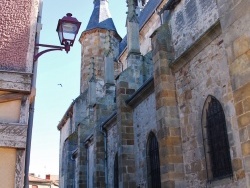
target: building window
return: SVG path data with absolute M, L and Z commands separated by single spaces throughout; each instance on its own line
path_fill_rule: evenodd
M 154 133 L 151 132 L 149 135 L 147 146 L 147 162 L 148 180 L 148 187 L 151 188 L 161 188 L 161 180 L 160 167 L 159 152 L 159 148 L 157 139 Z
M 119 178 L 118 163 L 118 154 L 115 155 L 114 168 L 114 188 L 118 188 L 119 186 Z
M 205 121 L 203 124 L 203 132 L 205 148 L 207 165 L 208 175 L 209 180 L 217 179 L 221 179 L 227 177 L 232 176 L 232 168 L 231 161 L 229 144 L 226 124 L 224 112 L 222 107 L 219 101 L 215 97 L 209 96 L 205 105 L 205 111 L 203 111 L 205 114 Z

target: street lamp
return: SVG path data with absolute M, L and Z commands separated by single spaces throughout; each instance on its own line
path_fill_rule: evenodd
M 35 44 L 36 47 L 41 46 L 41 47 L 45 47 L 49 48 L 38 53 L 35 52 L 33 59 L 33 77 L 31 85 L 32 88 L 35 88 L 36 82 L 37 62 L 36 62 L 39 57 L 45 53 L 52 51 L 59 50 L 64 50 L 68 53 L 70 51 L 70 47 L 73 46 L 75 39 L 80 27 L 81 23 L 76 18 L 72 17 L 72 13 L 68 13 L 68 14 L 58 21 L 57 29 L 56 30 L 58 33 L 59 39 L 62 46 L 49 45 L 45 44 Z M 25 173 L 24 188 L 28 188 L 29 184 L 29 177 L 28 179 L 29 173 L 30 155 L 31 141 L 33 124 L 34 110 L 35 100 L 31 100 L 30 106 L 29 109 L 29 118 L 28 122 L 27 139 L 26 146 L 25 167 Z M 41 16 L 39 13 L 38 18 L 38 22 L 36 23 L 40 23 Z M 39 37 L 36 36 L 36 42 L 38 41 Z
M 75 39 L 81 25 L 81 21 L 80 23 L 76 18 L 72 17 L 72 15 L 71 13 L 67 13 L 62 19 L 59 19 L 56 31 L 58 32 L 59 39 L 62 46 L 49 45 L 45 44 L 35 44 L 35 46 L 48 47 L 49 49 L 44 50 L 34 55 L 34 62 L 37 61 L 38 58 L 45 53 L 52 51 L 59 50 L 64 50 L 68 53 L 70 51 L 70 47 L 73 46 Z

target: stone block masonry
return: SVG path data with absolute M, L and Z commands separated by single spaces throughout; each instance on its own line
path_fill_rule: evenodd
M 168 65 L 168 60 L 171 55 L 168 50 L 169 50 L 170 45 L 168 45 L 167 37 L 164 37 L 169 35 L 170 29 L 167 25 L 162 25 L 160 29 L 152 37 L 152 45 L 154 66 L 155 90 L 156 112 L 157 132 L 157 136 L 159 143 L 160 166 L 161 168 L 161 182 L 162 187 L 185 187 L 184 177 L 183 158 L 182 151 L 181 134 L 180 127 L 179 116 L 177 108 L 177 101 L 175 87 L 175 79 L 173 74 L 171 70 Z
M 246 0 L 241 0 L 239 1 L 231 1 L 230 3 L 225 1 L 218 1 L 219 13 L 220 18 L 220 22 L 222 26 L 222 31 L 224 38 L 225 45 L 227 58 L 232 86 L 234 100 L 234 104 L 236 111 L 237 116 L 237 120 L 238 128 L 241 134 L 240 135 L 241 149 L 243 160 L 243 164 L 245 171 L 241 176 L 242 178 L 246 177 L 247 183 L 247 187 L 250 187 L 250 171 L 248 167 L 249 163 L 249 158 L 250 154 L 249 151 L 250 145 L 249 128 L 250 124 L 249 117 L 249 102 L 250 92 L 249 94 L 250 87 L 249 83 L 250 77 L 250 58 L 249 54 L 250 50 L 250 34 L 249 30 L 250 20 L 250 14 L 249 10 L 250 5 L 250 1 Z
M 200 123 L 202 120 L 205 113 L 203 110 L 206 100 L 210 95 L 215 97 L 222 103 L 227 124 L 227 129 L 230 145 L 230 149 L 234 155 L 231 155 L 234 174 L 234 182 L 228 181 L 226 184 L 233 187 L 240 184 L 244 187 L 245 180 L 241 180 L 244 176 L 241 175 L 244 171 L 242 164 L 239 139 L 239 131 L 234 125 L 234 121 L 235 117 L 233 101 L 232 88 L 230 80 L 229 71 L 225 54 L 224 45 L 222 41 L 222 35 L 220 35 L 190 61 L 175 73 L 176 84 L 180 121 L 182 140 L 185 174 L 188 187 L 206 187 L 208 178 L 207 173 L 207 169 L 203 141 L 206 136 L 202 131 L 202 126 L 207 126 Z M 217 181 L 217 185 L 224 186 L 222 182 Z
M 151 131 L 155 133 L 157 129 L 156 121 L 155 104 L 155 97 L 154 93 L 149 96 L 141 103 L 136 107 L 134 108 L 133 117 L 133 125 L 135 140 L 134 139 L 135 144 L 134 151 L 136 158 L 135 156 L 136 176 L 136 185 L 142 187 L 147 187 L 147 142 L 149 134 Z M 127 129 L 128 132 L 131 129 Z

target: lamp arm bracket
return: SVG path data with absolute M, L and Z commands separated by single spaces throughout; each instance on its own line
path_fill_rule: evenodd
M 38 58 L 42 55 L 48 52 L 53 51 L 59 50 L 61 51 L 65 49 L 65 46 L 59 46 L 51 45 L 41 44 L 37 44 L 34 46 L 38 47 L 36 46 L 47 47 L 51 49 L 47 49 L 40 52 L 34 55 L 34 62 L 37 61 Z

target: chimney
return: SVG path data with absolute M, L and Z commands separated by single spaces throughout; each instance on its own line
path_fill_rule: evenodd
M 46 176 L 46 180 L 50 180 L 50 174 L 47 174 Z

